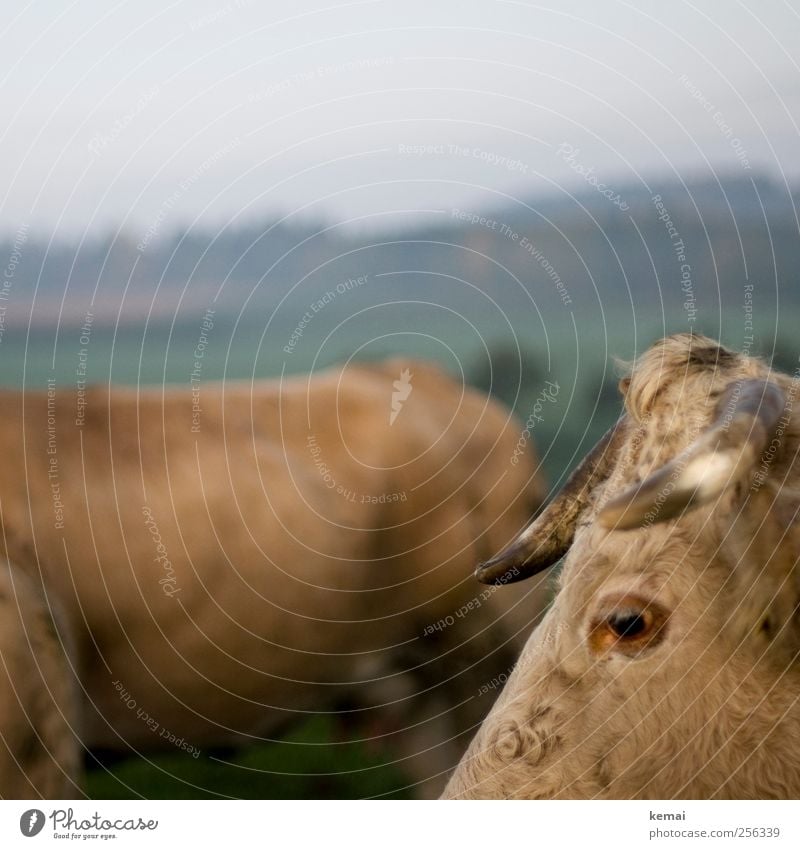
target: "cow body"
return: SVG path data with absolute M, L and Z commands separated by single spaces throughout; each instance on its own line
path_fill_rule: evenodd
M 498 645 L 476 647 L 486 626 L 505 612 L 488 603 L 464 626 L 434 640 L 424 636 L 427 626 L 451 614 L 475 592 L 469 578 L 475 558 L 511 538 L 542 493 L 531 458 L 509 463 L 520 431 L 507 412 L 425 364 L 406 361 L 328 371 L 306 378 L 245 384 L 203 384 L 195 396 L 186 389 L 93 388 L 79 400 L 75 389 L 0 394 L 0 430 L 10 458 L 0 484 L 0 501 L 8 556 L 32 573 L 41 570 L 43 584 L 64 606 L 84 693 L 82 739 L 87 747 L 127 752 L 178 746 L 195 750 L 264 738 L 304 713 L 333 710 L 339 700 L 374 710 L 388 692 L 402 703 L 385 709 L 405 717 L 441 713 L 442 671 L 465 648 L 483 661 Z M 410 371 L 411 392 L 398 404 L 392 387 L 405 368 Z M 475 717 L 458 720 L 443 739 L 453 739 Z M 521 630 L 515 619 L 499 649 Z

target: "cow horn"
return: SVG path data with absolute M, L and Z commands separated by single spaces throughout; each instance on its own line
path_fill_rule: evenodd
M 714 422 L 686 450 L 640 483 L 628 489 L 605 505 L 597 517 L 604 527 L 623 530 L 664 521 L 717 499 L 756 465 L 775 434 L 776 427 L 786 405 L 785 392 L 775 383 L 759 379 L 746 379 L 729 384 L 716 407 Z
M 613 466 L 620 433 L 624 430 L 624 416 L 600 440 L 572 473 L 559 493 L 542 512 L 518 536 L 509 546 L 493 558 L 477 566 L 476 577 L 483 584 L 507 584 L 526 579 L 551 566 L 567 552 L 573 540 L 576 523 L 587 503 L 594 486 L 607 478 Z

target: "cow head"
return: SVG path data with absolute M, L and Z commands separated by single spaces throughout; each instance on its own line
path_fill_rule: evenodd
M 626 413 L 581 464 L 560 493 L 510 547 L 477 570 L 483 582 L 506 583 L 537 573 L 566 554 L 554 603 L 524 649 L 505 688 L 447 786 L 447 797 L 586 798 L 796 797 L 800 790 L 800 607 L 800 532 L 798 528 L 800 424 L 791 414 L 800 379 L 772 373 L 763 362 L 727 350 L 705 337 L 685 334 L 661 340 L 641 358 L 621 385 Z

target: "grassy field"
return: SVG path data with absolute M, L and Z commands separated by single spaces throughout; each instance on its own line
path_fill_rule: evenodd
M 296 725 L 280 742 L 255 744 L 241 751 L 204 752 L 197 759 L 185 753 L 163 754 L 148 758 L 124 760 L 114 765 L 96 765 L 88 771 L 86 792 L 92 799 L 130 798 L 166 798 L 181 799 L 204 798 L 286 799 L 299 798 L 414 798 L 414 792 L 401 768 L 392 763 L 389 752 L 376 752 L 363 743 L 350 743 L 334 718 L 319 716 Z

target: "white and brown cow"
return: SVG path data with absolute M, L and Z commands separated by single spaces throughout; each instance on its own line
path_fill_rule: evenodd
M 792 376 L 773 372 L 763 361 L 727 350 L 706 337 L 684 334 L 663 339 L 646 352 L 621 384 L 626 414 L 576 471 L 562 492 L 510 547 L 478 569 L 481 581 L 509 580 L 535 574 L 566 555 L 555 602 L 525 647 L 506 687 L 447 785 L 446 798 L 795 798 L 800 794 L 800 463 L 800 415 L 796 409 L 800 370 Z

